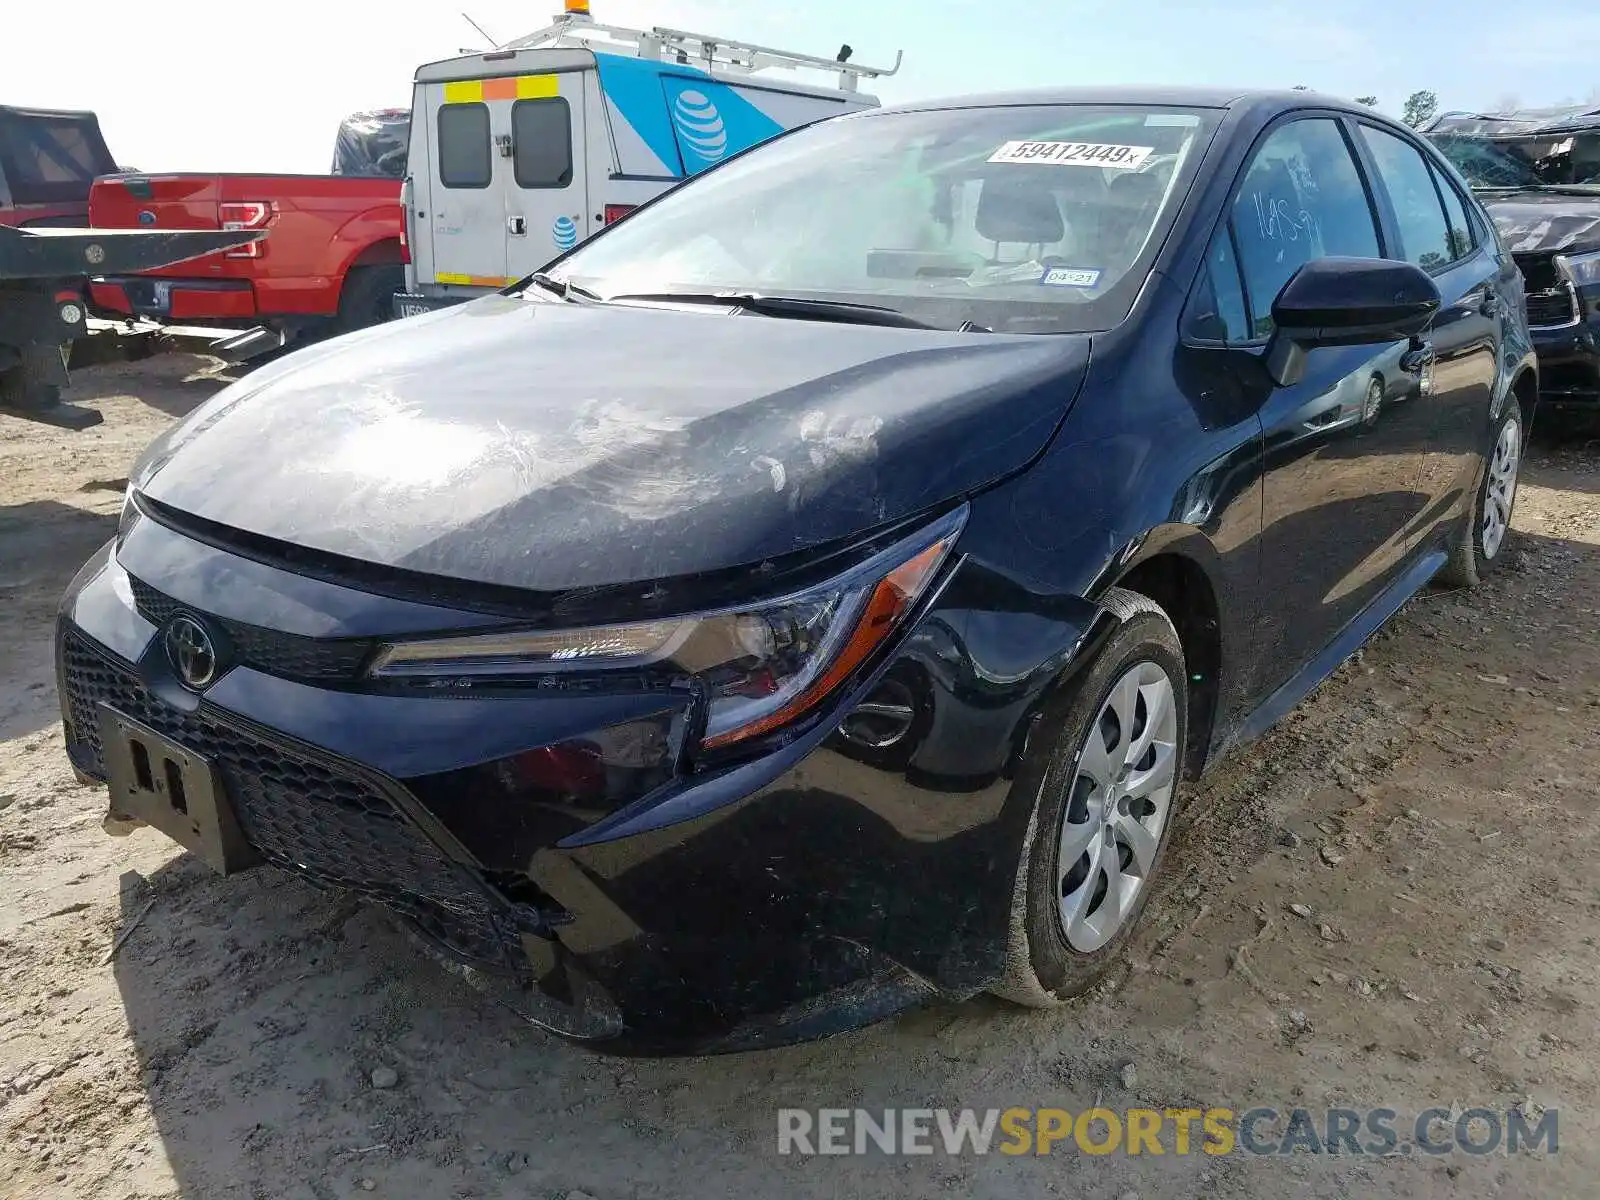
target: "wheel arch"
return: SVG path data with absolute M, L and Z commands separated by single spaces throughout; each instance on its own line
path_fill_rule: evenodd
M 1524 442 L 1532 429 L 1539 397 L 1539 387 L 1536 367 L 1532 365 L 1525 365 L 1515 374 L 1510 385 L 1509 394 L 1515 397 L 1521 413 Z
M 1188 728 L 1183 771 L 1190 780 L 1198 777 L 1206 765 L 1216 725 L 1223 680 L 1225 640 L 1219 600 L 1217 554 L 1208 539 L 1192 526 L 1158 530 L 1121 557 L 1121 566 L 1106 584 L 1141 594 L 1158 604 L 1172 622 L 1184 651 L 1187 672 Z

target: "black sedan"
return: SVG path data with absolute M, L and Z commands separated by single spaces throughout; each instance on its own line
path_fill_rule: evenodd
M 109 829 L 154 825 L 226 874 L 264 864 L 389 905 L 430 945 L 561 1033 L 628 1052 L 723 1050 L 827 1034 L 929 999 L 992 991 L 1032 1006 L 1060 1004 L 1115 959 L 1152 892 L 1187 780 L 1287 711 L 1433 577 L 1469 585 L 1500 559 L 1538 385 L 1516 270 L 1464 182 L 1433 147 L 1369 109 L 1311 95 L 1101 89 L 1005 95 L 868 111 L 787 134 L 675 189 L 505 293 L 301 350 L 218 394 L 150 448 L 135 470 L 118 532 L 70 585 L 58 627 L 60 686 L 69 752 L 81 776 L 110 783 Z

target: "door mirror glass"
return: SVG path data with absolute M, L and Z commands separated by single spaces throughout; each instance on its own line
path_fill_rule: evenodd
M 1434 281 L 1415 264 L 1384 259 L 1327 257 L 1311 261 L 1300 268 L 1281 289 L 1271 306 L 1275 332 L 1267 350 L 1267 369 L 1279 386 L 1290 386 L 1303 375 L 1305 353 L 1316 347 L 1375 344 L 1416 337 L 1428 327 L 1443 301 Z

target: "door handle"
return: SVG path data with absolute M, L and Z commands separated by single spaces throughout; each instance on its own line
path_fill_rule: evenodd
M 512 216 L 507 218 L 507 229 L 509 234 L 513 236 L 525 236 L 527 231 L 525 218 L 521 216 Z
M 1486 291 L 1481 297 L 1478 308 L 1481 315 L 1485 317 L 1494 318 L 1501 316 L 1505 310 L 1503 303 L 1493 291 Z
M 1433 346 L 1428 343 L 1417 343 L 1400 358 L 1399 365 L 1401 370 L 1411 374 L 1421 374 L 1436 363 L 1436 354 Z

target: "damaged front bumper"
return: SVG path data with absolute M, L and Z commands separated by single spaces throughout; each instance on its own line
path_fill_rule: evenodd
M 1557 327 L 1531 327 L 1530 334 L 1538 360 L 1541 407 L 1558 412 L 1600 414 L 1600 286 L 1577 290 L 1577 320 L 1574 324 Z
M 868 1023 L 933 996 L 964 997 L 993 984 L 1001 969 L 1018 853 L 1039 779 L 1030 737 L 1042 708 L 1092 650 L 1101 614 L 1086 602 L 1037 602 L 968 559 L 898 646 L 815 730 L 739 763 L 697 773 L 675 758 L 665 775 L 631 779 L 597 811 L 552 782 L 552 754 L 567 745 L 606 745 L 605 732 L 656 720 L 670 733 L 675 698 L 551 693 L 451 696 L 384 691 L 329 675 L 357 643 L 384 634 L 483 626 L 482 614 L 442 610 L 302 576 L 195 541 L 146 519 L 84 567 L 62 603 L 57 661 L 69 753 L 82 778 L 107 779 L 106 710 L 215 770 L 219 793 L 253 854 L 316 885 L 346 889 L 391 908 L 443 960 L 547 1029 L 623 1053 L 707 1053 L 807 1039 Z M 199 695 L 179 685 L 165 635 L 178 615 L 195 617 L 228 638 L 235 663 Z M 852 730 L 852 711 L 890 688 L 904 727 Z M 115 811 L 107 831 L 126 832 L 139 814 Z

